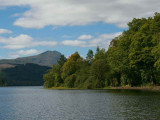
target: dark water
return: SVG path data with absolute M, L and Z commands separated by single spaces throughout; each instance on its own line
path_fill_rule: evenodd
M 49 90 L 41 89 L 41 87 L 9 87 L 5 88 L 0 88 L 0 120 L 153 120 L 160 120 L 160 93 L 149 92 L 147 91 L 123 90 Z

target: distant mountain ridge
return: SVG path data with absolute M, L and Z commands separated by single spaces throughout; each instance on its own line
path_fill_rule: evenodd
M 13 59 L 4 59 L 0 60 L 0 64 L 25 64 L 30 63 L 37 64 L 43 66 L 47 66 L 51 67 L 52 65 L 57 63 L 57 62 L 60 58 L 61 54 L 62 55 L 60 52 L 54 51 L 47 51 L 45 52 L 44 52 L 40 54 L 34 56 L 24 57 Z

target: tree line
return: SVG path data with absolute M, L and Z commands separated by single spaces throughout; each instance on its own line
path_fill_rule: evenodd
M 80 88 L 88 89 L 99 88 L 103 88 L 107 86 L 141 86 L 160 85 L 160 13 L 155 13 L 154 17 L 144 18 L 139 19 L 135 18 L 130 22 L 128 24 L 128 30 L 124 31 L 121 35 L 115 38 L 110 42 L 109 49 L 106 51 L 97 47 L 95 55 L 92 50 L 89 50 L 85 59 L 80 56 L 78 52 L 76 52 L 67 59 L 62 55 L 60 59 L 57 64 L 58 65 L 53 65 L 52 69 L 49 70 L 44 76 L 44 87 L 48 88 L 53 87 L 57 87 Z

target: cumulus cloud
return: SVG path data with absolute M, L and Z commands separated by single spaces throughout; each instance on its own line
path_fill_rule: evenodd
M 87 41 L 88 40 L 84 41 L 78 39 L 76 40 L 65 40 L 61 42 L 61 44 L 69 46 L 73 46 L 84 47 L 94 47 L 98 46 L 102 48 L 102 47 L 107 49 L 109 45 L 111 40 L 116 37 L 122 34 L 122 32 L 116 32 L 118 33 L 108 34 L 102 34 L 95 38 Z
M 86 44 L 93 47 L 100 46 L 102 48 L 108 48 L 109 45 L 111 40 L 116 37 L 122 34 L 122 32 L 116 32 L 118 33 L 108 34 L 102 34 L 97 37 L 98 38 L 93 39 Z
M 20 35 L 15 37 L 4 38 L 6 37 L 0 37 L 0 44 L 2 44 L 2 48 L 13 49 L 19 49 L 32 47 L 39 46 L 54 46 L 58 43 L 55 41 L 34 41 L 34 39 L 30 36 L 23 34 Z
M 89 35 L 82 35 L 77 38 L 80 40 L 87 40 L 93 38 L 93 36 Z
M 60 42 L 64 45 L 71 46 L 76 46 L 85 47 L 86 46 L 86 42 L 85 41 L 75 40 L 67 40 Z
M 17 52 L 19 55 L 31 55 L 39 53 L 39 51 L 35 49 L 32 49 L 28 50 L 21 50 Z
M 132 17 L 138 18 L 152 16 L 154 15 L 154 12 L 159 12 L 160 10 L 160 1 L 158 0 L 91 0 L 39 0 L 0 0 L 0 7 L 13 6 L 28 6 L 31 8 L 25 12 L 14 22 L 14 26 L 15 25 L 27 28 L 42 28 L 49 25 L 53 26 L 67 26 L 82 25 L 93 24 L 91 23 L 102 22 L 112 24 L 114 24 L 119 27 L 126 27 L 128 22 L 132 20 L 134 18 Z
M 9 56 L 11 58 L 16 58 L 21 56 L 25 56 L 37 54 L 39 53 L 39 51 L 35 49 L 31 49 L 29 50 L 22 50 L 15 52 L 10 53 Z
M 0 29 L 0 34 L 12 33 L 13 32 L 7 29 Z

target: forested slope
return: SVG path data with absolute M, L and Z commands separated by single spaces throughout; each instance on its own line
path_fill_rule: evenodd
M 42 66 L 36 64 L 28 63 L 24 65 L 17 65 L 14 67 L 9 68 L 1 70 L 0 74 L 2 83 L 1 85 L 4 86 L 4 85 L 11 86 L 38 86 L 43 85 L 43 73 L 44 75 L 49 68 L 50 70 L 50 67 Z

